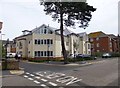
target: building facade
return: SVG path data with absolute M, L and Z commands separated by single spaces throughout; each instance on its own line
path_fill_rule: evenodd
M 61 42 L 60 31 L 59 29 L 53 28 L 49 26 L 47 26 L 44 24 L 42 25 L 41 26 L 36 28 L 31 31 L 25 30 L 23 31 L 23 35 L 19 36 L 14 39 L 16 43 L 16 53 L 17 53 L 21 54 L 23 58 L 32 58 L 41 59 L 45 58 L 44 59 L 49 57 L 50 58 L 61 58 L 63 57 L 62 54 Z M 89 42 L 84 38 L 87 34 L 83 36 L 84 35 L 78 34 L 76 34 L 69 30 L 65 28 L 64 31 L 64 42 L 66 50 L 68 53 L 69 54 L 75 54 L 73 53 L 78 54 L 78 53 L 85 54 L 91 54 L 91 53 L 88 48 L 87 46 L 91 43 L 87 43 Z M 83 49 L 81 48 L 86 47 Z
M 92 54 L 99 53 L 107 53 L 105 52 L 111 53 L 119 51 L 117 50 L 118 48 L 117 49 L 117 44 L 118 44 L 115 38 L 118 38 L 114 35 L 113 35 L 109 34 L 111 35 L 106 34 L 101 31 L 97 32 L 94 32 L 89 34 L 89 40 L 91 44 L 91 50 Z

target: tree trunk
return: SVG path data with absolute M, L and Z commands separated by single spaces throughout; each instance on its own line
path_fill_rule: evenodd
M 64 39 L 63 30 L 64 32 L 63 27 L 63 14 L 61 9 L 60 20 L 60 28 L 61 36 L 61 40 L 62 52 L 64 60 L 64 64 L 67 64 L 68 63 L 67 59 L 67 55 L 64 42 Z

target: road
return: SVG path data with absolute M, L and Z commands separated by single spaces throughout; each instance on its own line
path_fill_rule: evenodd
M 17 76 L 13 78 L 14 77 L 9 78 L 9 80 L 4 78 L 3 81 L 3 85 L 7 85 L 7 82 L 11 82 L 9 81 L 11 80 L 15 81 L 15 85 L 33 86 L 41 86 L 45 87 L 54 86 L 118 86 L 118 60 L 117 58 L 115 59 L 106 59 L 101 61 L 95 62 L 92 63 L 94 64 L 87 66 L 82 66 L 84 67 L 78 66 L 70 66 L 58 65 L 44 64 L 40 64 L 25 62 L 20 62 L 20 67 L 24 68 L 25 73 L 21 75 L 18 78 Z M 17 80 L 22 81 L 19 83 L 17 83 Z M 11 84 L 13 83 L 12 81 Z

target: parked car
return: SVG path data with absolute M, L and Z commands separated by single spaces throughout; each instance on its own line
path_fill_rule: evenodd
M 92 55 L 84 54 L 79 54 L 75 57 L 78 58 L 90 58 L 91 56 Z
M 17 53 L 7 53 L 7 57 L 10 58 L 14 58 L 16 54 Z
M 102 58 L 110 58 L 111 57 L 110 53 L 104 53 L 102 56 Z
M 77 55 L 71 54 L 67 57 L 70 58 L 74 58 L 75 56 L 75 59 Z
M 97 58 L 97 57 L 86 54 L 79 54 L 75 57 L 78 58 L 84 58 L 88 59 L 86 58 L 90 59 L 90 58 L 94 60 L 98 59 Z

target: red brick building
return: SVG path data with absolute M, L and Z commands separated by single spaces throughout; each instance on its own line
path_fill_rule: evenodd
M 111 34 L 110 35 L 106 34 L 101 31 L 97 32 L 94 32 L 89 34 L 89 40 L 91 43 L 91 50 L 92 54 L 99 53 L 99 52 L 102 53 L 109 52 L 110 53 L 114 52 L 118 52 L 118 45 L 117 41 L 118 43 L 117 38 L 115 35 Z

